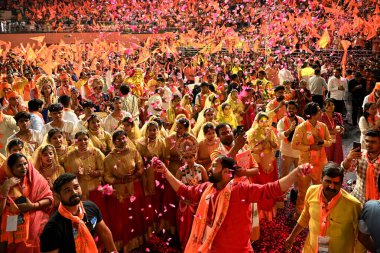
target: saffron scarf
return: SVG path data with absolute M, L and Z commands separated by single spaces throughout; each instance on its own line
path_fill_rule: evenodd
M 380 155 L 376 160 L 376 161 L 372 163 L 368 157 L 368 153 L 364 155 L 367 161 L 366 179 L 366 183 L 365 196 L 366 200 L 376 200 L 380 197 L 378 188 L 375 181 L 376 181 L 376 175 L 375 170 L 376 172 L 376 166 L 379 166 L 380 162 Z
M 83 218 L 85 214 L 85 210 L 82 202 L 80 202 L 79 207 L 79 212 L 78 216 L 75 216 L 70 212 L 60 203 L 58 210 L 58 211 L 61 215 L 67 219 L 71 220 L 72 222 L 73 227 L 76 226 L 78 227 L 78 233 L 76 237 L 75 239 L 74 237 L 75 244 L 75 248 L 77 253 L 90 253 L 97 252 L 97 248 L 94 240 L 91 234 L 84 221 L 83 222 Z
M 367 121 L 372 125 L 369 126 L 373 127 L 371 126 L 376 126 L 376 122 L 380 120 L 380 117 L 377 115 L 373 116 L 369 116 Z
M 325 236 L 327 232 L 327 228 L 329 227 L 330 223 L 328 217 L 338 202 L 341 196 L 341 189 L 338 193 L 338 194 L 333 197 L 326 205 L 324 200 L 323 197 L 323 187 L 321 184 L 318 191 L 318 196 L 320 204 L 320 234 L 321 236 Z
M 231 180 L 223 190 L 221 190 L 216 199 L 215 208 L 213 212 L 214 219 L 213 220 L 212 226 L 208 234 L 204 236 L 206 229 L 208 212 L 215 190 L 214 186 L 210 183 L 205 190 L 201 197 L 193 223 L 191 233 L 187 244 L 184 253 L 194 253 L 199 252 L 206 253 L 211 246 L 213 241 L 223 222 L 228 210 L 231 194 L 233 182 L 235 180 Z
M 14 243 L 18 243 L 27 241 L 29 233 L 30 217 L 30 212 L 23 213 L 23 221 L 21 224 L 17 224 L 17 230 L 13 232 L 6 232 L 7 217 L 13 215 L 20 215 L 21 213 L 17 205 L 12 198 L 16 199 L 21 196 L 29 197 L 30 191 L 30 185 L 26 175 L 23 180 L 22 186 L 18 185 L 12 188 L 9 193 L 7 197 L 7 202 L 9 203 L 9 207 L 5 207 L 5 208 L 1 217 L 1 230 L 5 232 L 1 233 L 1 242 L 7 241 L 9 244 Z
M 342 190 L 339 191 L 337 195 L 336 195 L 326 204 L 324 199 L 323 196 L 323 187 L 321 184 L 318 190 L 318 197 L 320 204 L 320 215 L 319 219 L 320 225 L 320 236 L 324 237 L 327 233 L 327 230 L 330 225 L 330 221 L 328 217 L 334 208 L 337 204 L 341 196 L 341 194 Z M 317 253 L 319 252 L 317 247 L 315 251 Z
M 375 94 L 376 88 L 368 95 L 368 102 L 371 102 L 376 104 L 377 100 L 376 102 Z M 380 114 L 380 108 L 377 108 L 378 113 Z
M 323 148 L 319 151 L 321 152 L 314 150 L 310 150 L 310 162 L 314 167 L 318 165 L 322 162 L 326 162 L 326 156 L 325 149 Z M 307 139 L 310 145 L 316 144 L 315 141 L 313 133 L 311 128 L 311 124 L 309 120 L 307 120 L 306 123 L 306 129 Z M 317 121 L 317 123 L 315 127 L 316 130 L 318 135 L 323 139 L 324 139 L 325 134 L 321 123 Z

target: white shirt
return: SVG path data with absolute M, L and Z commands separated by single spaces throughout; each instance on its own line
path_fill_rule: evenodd
M 328 83 L 328 90 L 330 93 L 330 98 L 332 98 L 338 100 L 344 100 L 344 98 L 345 90 L 339 90 L 338 88 L 339 86 L 343 86 L 346 90 L 348 88 L 347 85 L 347 80 L 341 77 L 339 79 L 334 76 L 333 76 L 329 78 Z
M 123 104 L 123 110 L 130 113 L 132 116 L 135 123 L 139 124 L 139 102 L 138 98 L 134 95 L 129 93 L 129 94 L 125 96 L 122 98 Z
M 169 109 L 171 99 L 172 95 L 172 93 L 170 89 L 166 86 L 163 87 L 164 93 L 162 97 L 162 109 L 166 111 L 167 110 Z
M 284 117 L 278 121 L 277 125 L 278 137 L 281 142 L 280 145 L 280 150 L 282 155 L 287 156 L 293 158 L 299 158 L 300 151 L 296 150 L 291 147 L 291 142 L 286 143 L 284 140 L 286 139 L 285 135 L 284 134 L 285 130 L 283 129 L 285 128 L 284 123 L 286 117 Z M 302 123 L 304 120 L 304 119 L 300 117 L 296 117 L 298 118 L 298 125 Z
M 59 129 L 64 132 L 67 135 L 64 137 L 68 138 L 73 139 L 75 133 L 74 130 L 74 123 L 73 123 L 69 121 L 63 120 L 64 123 L 62 128 Z M 43 137 L 52 129 L 56 127 L 51 126 L 51 123 L 47 123 L 49 124 L 45 124 L 43 128 L 42 127 L 41 136 Z
M 148 107 L 147 111 L 148 111 L 149 116 L 155 115 L 156 116 L 160 116 L 162 110 L 158 110 L 158 109 L 162 109 L 162 104 L 163 104 L 161 96 L 157 94 L 154 95 L 148 99 L 147 103 Z
M 314 75 L 314 76 L 309 79 L 309 85 L 310 91 L 312 95 L 323 95 L 323 88 L 324 86 L 327 90 L 327 85 L 325 80 L 323 77 Z
M 364 111 L 364 106 L 367 102 L 368 104 L 369 95 L 367 95 L 366 97 L 365 95 L 362 106 L 362 107 Z
M 28 145 L 28 148 L 31 153 L 33 153 L 41 144 L 43 140 L 42 135 L 41 137 L 40 131 L 38 131 L 32 129 L 31 128 L 32 136 L 28 143 L 23 142 Z M 12 135 L 7 139 L 7 145 L 5 146 L 8 146 L 8 143 L 12 140 L 18 138 L 16 135 L 18 133 L 16 133 Z
M 110 114 L 104 119 L 103 124 L 103 129 L 111 134 L 119 128 L 121 127 L 119 120 L 118 120 L 111 115 L 113 114 Z M 124 111 L 122 111 L 123 116 L 121 117 L 123 118 L 128 114 Z
M 2 122 L 0 122 L 0 136 L 1 134 L 0 143 L 0 153 L 3 153 L 1 154 L 6 155 L 5 148 L 6 150 L 6 145 L 8 137 L 12 135 L 17 131 L 19 130 L 19 129 L 16 124 L 16 122 L 12 116 L 7 115 L 3 114 L 3 118 L 4 117 Z
M 69 121 L 73 123 L 75 124 L 73 125 L 78 125 L 76 124 L 80 121 L 79 120 L 77 116 L 74 112 L 74 111 L 70 109 L 67 109 L 63 111 L 63 118 L 64 120 Z
M 284 81 L 288 81 L 293 82 L 294 80 L 294 78 L 290 71 L 285 68 L 281 69 L 278 73 L 278 76 L 280 84 L 280 86 L 281 84 L 282 86 Z

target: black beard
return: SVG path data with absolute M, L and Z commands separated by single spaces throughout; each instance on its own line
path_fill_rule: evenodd
M 222 141 L 221 139 L 221 143 L 226 146 L 230 146 L 233 142 L 234 138 L 233 140 L 233 137 L 225 139 Z
M 61 203 L 65 206 L 69 206 L 70 207 L 78 205 L 80 203 L 81 199 L 82 196 L 80 195 L 75 195 L 71 196 L 68 202 L 62 201 L 61 199 Z M 77 197 L 80 199 L 78 200 L 74 199 Z
M 211 170 L 209 173 L 209 176 L 208 181 L 215 184 L 221 181 L 219 177 L 215 177 L 215 176 L 212 172 Z

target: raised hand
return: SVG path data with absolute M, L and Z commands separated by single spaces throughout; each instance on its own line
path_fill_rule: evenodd
M 154 171 L 164 174 L 166 174 L 167 169 L 164 163 L 157 157 L 153 157 L 152 159 L 152 163 L 151 166 L 153 167 Z
M 310 174 L 312 172 L 313 168 L 313 166 L 311 164 L 307 163 L 303 164 L 302 164 L 297 167 L 299 168 L 297 168 L 302 175 L 302 176 L 306 176 Z
M 22 181 L 18 178 L 14 177 L 10 178 L 9 178 L 5 180 L 1 188 L 1 192 L 4 197 L 8 195 L 9 190 L 14 186 L 20 183 Z

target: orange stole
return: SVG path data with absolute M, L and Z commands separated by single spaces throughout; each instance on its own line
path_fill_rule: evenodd
M 366 200 L 376 200 L 380 197 L 378 188 L 375 181 L 376 181 L 375 168 L 376 165 L 379 166 L 380 160 L 380 155 L 374 163 L 371 163 L 368 158 L 368 154 L 366 154 L 365 157 L 367 161 L 366 179 L 366 183 L 365 196 Z
M 59 213 L 64 217 L 72 221 L 73 225 L 73 227 L 75 223 L 78 227 L 78 233 L 76 238 L 74 238 L 75 242 L 75 248 L 77 253 L 90 253 L 97 252 L 97 248 L 94 240 L 84 221 L 82 220 L 84 216 L 85 212 L 85 210 L 82 202 L 80 202 L 80 207 L 79 205 L 80 210 L 78 216 L 75 216 L 71 213 L 60 203 L 58 210 Z
M 217 233 L 223 221 L 226 216 L 228 209 L 231 195 L 233 180 L 231 180 L 225 187 L 223 190 L 221 190 L 216 199 L 215 208 L 216 208 L 213 212 L 214 218 L 212 226 L 208 234 L 206 234 L 207 220 L 208 209 L 212 200 L 215 190 L 212 183 L 209 184 L 202 195 L 193 223 L 190 237 L 184 252 L 187 253 L 201 252 L 204 253 L 208 252 Z
M 312 150 L 309 152 L 311 153 L 310 158 L 310 163 L 315 167 L 322 161 L 326 161 L 326 154 L 324 148 L 322 148 L 319 156 L 318 151 Z M 308 120 L 306 123 L 307 137 L 308 142 L 309 140 L 309 145 L 315 144 L 315 140 L 311 129 L 311 124 Z M 325 134 L 323 130 L 320 122 L 317 122 L 316 126 L 315 127 L 317 130 L 319 135 L 323 140 Z

